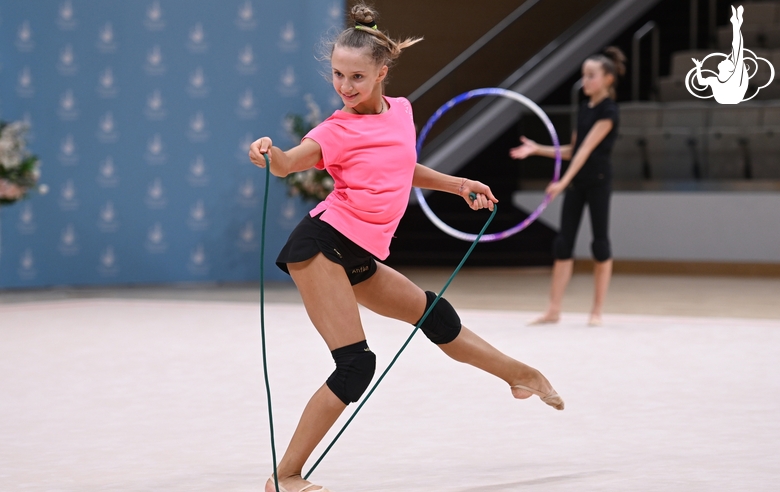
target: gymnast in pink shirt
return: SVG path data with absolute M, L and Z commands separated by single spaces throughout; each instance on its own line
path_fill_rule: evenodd
M 358 401 L 374 376 L 376 359 L 367 344 L 358 309 L 359 304 L 379 314 L 416 325 L 436 297 L 436 293 L 423 291 L 400 273 L 380 262 L 388 256 L 391 239 L 406 208 L 412 186 L 459 194 L 473 210 L 492 209 L 497 200 L 484 183 L 446 175 L 416 163 L 415 136 L 411 105 L 406 99 L 384 97 L 384 82 L 390 66 L 403 50 L 421 40 L 394 41 L 376 27 L 376 12 L 360 3 L 351 10 L 353 25 L 337 36 L 330 48 L 333 87 L 345 105 L 307 135 L 298 146 L 286 151 L 273 146 L 270 137 L 262 137 L 250 145 L 250 160 L 262 168 L 268 155 L 272 174 L 280 177 L 314 167 L 327 170 L 334 180 L 334 191 L 300 221 L 277 258 L 277 265 L 290 274 L 300 293 L 310 319 L 330 350 L 337 368 L 310 399 L 277 470 L 279 492 L 328 492 L 325 488 L 311 484 L 300 476 L 306 460 L 349 403 Z M 500 352 L 462 324 L 452 305 L 441 297 L 419 329 L 452 359 L 472 365 L 506 381 L 514 398 L 524 399 L 536 394 L 549 405 L 562 411 L 564 402 L 541 372 Z M 273 475 L 266 483 L 265 492 L 277 491 Z

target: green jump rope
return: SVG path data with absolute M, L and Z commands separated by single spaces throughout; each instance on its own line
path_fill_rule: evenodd
M 264 266 L 267 210 L 270 175 L 270 162 L 268 156 L 264 153 L 266 174 L 263 205 L 261 232 L 260 257 L 260 304 L 261 338 L 264 377 L 268 407 L 271 448 L 273 464 L 273 475 L 276 492 L 280 492 L 278 478 L 270 384 L 268 374 L 266 351 L 264 305 Z M 494 205 L 494 210 L 462 259 L 443 287 L 399 350 L 338 433 L 303 478 L 307 479 L 321 462 L 357 415 L 408 345 L 420 327 L 462 267 L 476 246 L 495 216 L 498 209 L 497 205 Z M 476 194 L 470 192 L 469 197 L 473 202 L 477 198 Z

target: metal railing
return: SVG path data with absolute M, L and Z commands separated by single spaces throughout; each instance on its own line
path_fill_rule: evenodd
M 657 25 L 654 21 L 649 21 L 634 33 L 632 41 L 632 100 L 639 100 L 640 84 L 640 57 L 641 59 L 640 45 L 643 38 L 649 34 L 652 34 L 651 45 L 651 99 L 655 99 L 658 90 L 660 55 L 660 40 L 659 29 Z
M 464 51 L 409 95 L 407 99 L 412 103 L 421 97 L 449 75 L 471 57 L 527 12 L 542 0 L 527 0 L 500 22 L 492 28 Z

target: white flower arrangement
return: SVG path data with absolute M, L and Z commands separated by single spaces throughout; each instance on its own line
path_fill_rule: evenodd
M 6 123 L 0 120 L 0 206 L 11 204 L 25 197 L 30 190 L 36 187 L 40 174 L 38 158 L 27 150 L 26 146 L 25 135 L 28 130 L 27 124 L 20 122 Z M 37 188 L 39 192 L 44 193 L 48 190 L 44 184 Z
M 288 196 L 300 196 L 306 200 L 319 201 L 324 200 L 333 189 L 334 185 L 333 179 L 326 171 L 314 168 L 289 175 L 283 179 L 288 188 Z M 307 115 L 303 116 L 295 114 L 288 115 L 285 120 L 285 127 L 295 141 L 299 141 L 313 128 L 322 121 L 322 112 L 311 94 L 306 94 L 304 98 L 309 111 Z

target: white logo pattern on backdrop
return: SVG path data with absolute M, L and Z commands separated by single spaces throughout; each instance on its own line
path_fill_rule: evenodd
M 109 200 L 100 208 L 99 213 L 98 227 L 102 233 L 113 233 L 118 231 L 119 227 L 119 223 L 113 202 Z
M 146 62 L 144 66 L 147 74 L 151 76 L 158 76 L 164 74 L 166 71 L 166 67 L 164 63 L 163 54 L 159 45 L 154 45 L 149 51 L 146 58 Z
M 147 8 L 146 17 L 144 20 L 144 24 L 149 31 L 162 31 L 165 27 L 164 13 L 158 0 L 156 0 Z
M 191 186 L 196 187 L 202 187 L 208 185 L 210 180 L 207 174 L 204 159 L 201 155 L 198 155 L 192 163 L 190 164 L 189 171 L 187 178 Z
M 258 114 L 255 103 L 256 101 L 251 88 L 247 88 L 245 92 L 239 95 L 238 102 L 238 106 L 236 110 L 236 113 L 239 118 L 247 120 L 256 118 Z
M 104 143 L 113 143 L 117 141 L 119 137 L 118 131 L 116 129 L 116 124 L 112 112 L 108 111 L 101 118 L 99 124 L 99 130 L 97 134 L 99 140 Z
M 117 44 L 115 38 L 115 32 L 111 22 L 108 22 L 99 29 L 98 35 L 97 48 L 100 53 L 114 53 L 117 49 Z
M 23 235 L 29 235 L 35 233 L 37 229 L 37 225 L 35 221 L 34 212 L 31 203 L 24 203 L 20 210 L 19 219 L 17 226 L 18 231 Z
M 189 51 L 194 54 L 201 54 L 208 51 L 208 45 L 206 41 L 205 31 L 201 23 L 199 22 L 192 27 L 189 33 L 187 46 Z
M 112 157 L 108 156 L 104 161 L 100 163 L 97 177 L 97 181 L 100 187 L 105 188 L 114 188 L 120 183 L 116 171 L 116 167 Z
M 164 209 L 167 205 L 167 201 L 161 179 L 156 177 L 147 187 L 147 194 L 145 200 L 146 205 L 150 209 Z
M 291 53 L 297 51 L 298 45 L 296 38 L 295 26 L 294 26 L 293 22 L 289 22 L 284 26 L 283 26 L 280 32 L 280 38 L 278 44 L 280 51 L 286 53 Z
M 60 74 L 64 76 L 72 76 L 76 74 L 78 70 L 75 54 L 72 45 L 66 44 L 60 52 L 59 61 L 57 67 Z
M 73 256 L 79 253 L 80 249 L 77 240 L 77 236 L 73 224 L 69 223 L 61 234 L 59 248 L 60 253 L 64 256 Z
M 20 259 L 18 273 L 20 279 L 25 280 L 33 280 L 37 276 L 37 272 L 35 268 L 35 262 L 34 257 L 30 248 L 27 248 L 21 256 Z
M 35 94 L 35 89 L 33 84 L 33 80 L 30 68 L 26 66 L 22 68 L 19 74 L 17 85 L 17 93 L 20 97 L 27 98 L 33 97 Z
M 79 161 L 79 156 L 77 152 L 77 146 L 72 134 L 67 134 L 62 140 L 60 144 L 60 150 L 58 158 L 63 165 L 69 166 L 76 165 Z
M 238 28 L 242 30 L 251 30 L 255 29 L 257 24 L 254 15 L 253 6 L 251 0 L 246 0 L 239 5 L 237 17 L 235 22 Z
M 161 254 L 167 251 L 168 246 L 165 240 L 165 235 L 162 226 L 158 221 L 148 230 L 145 246 L 146 250 L 151 254 Z
M 191 252 L 188 265 L 188 270 L 194 275 L 200 276 L 207 275 L 210 269 L 207 258 L 204 246 L 202 244 L 198 244 Z
M 117 95 L 119 90 L 116 84 L 116 80 L 111 67 L 107 67 L 99 76 L 97 91 L 98 95 L 102 98 L 115 98 Z
M 68 89 L 61 95 L 58 113 L 62 121 L 73 121 L 78 119 L 79 114 L 77 101 L 73 93 L 72 89 Z
M 254 74 L 257 70 L 257 66 L 252 46 L 248 44 L 243 48 L 241 49 L 238 55 L 238 62 L 237 69 L 240 74 L 247 75 Z
M 71 30 L 75 29 L 77 22 L 75 16 L 75 14 L 71 0 L 66 0 L 61 3 L 59 10 L 59 14 L 57 19 L 57 23 L 61 30 Z
M 60 195 L 59 204 L 61 211 L 74 211 L 78 209 L 79 203 L 77 198 L 76 189 L 72 179 L 68 179 L 62 186 Z
M 16 45 L 19 51 L 24 52 L 29 52 L 33 51 L 35 47 L 35 43 L 33 37 L 33 31 L 30 25 L 29 21 L 25 20 L 19 27 L 17 33 Z
M 191 74 L 189 78 L 189 82 L 187 89 L 188 94 L 193 98 L 201 98 L 206 97 L 209 93 L 209 87 L 203 69 L 199 65 Z
M 147 102 L 144 113 L 149 120 L 157 121 L 164 120 L 167 116 L 167 112 L 164 106 L 164 101 L 160 89 L 155 89 L 147 98 Z
M 119 274 L 119 268 L 116 255 L 112 246 L 107 246 L 100 255 L 98 267 L 98 272 L 105 277 L 113 277 Z
M 164 151 L 165 147 L 160 134 L 158 133 L 148 140 L 147 149 L 145 156 L 145 160 L 152 165 L 160 165 L 166 163 L 167 157 Z

